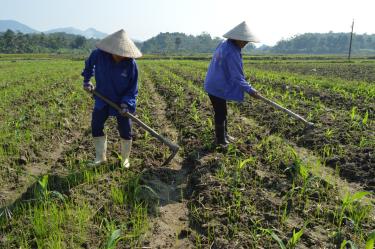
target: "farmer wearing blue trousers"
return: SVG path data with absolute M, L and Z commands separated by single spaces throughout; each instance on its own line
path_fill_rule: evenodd
M 228 39 L 219 44 L 214 53 L 205 79 L 204 86 L 205 90 L 208 94 L 214 110 L 216 144 L 226 146 L 229 142 L 235 140 L 227 133 L 227 101 L 236 101 L 241 102 L 244 98 L 244 93 L 247 93 L 256 98 L 258 97 L 258 93 L 246 80 L 243 71 L 243 67 L 241 49 L 246 46 L 248 42 L 258 42 L 257 38 L 252 34 L 246 22 L 242 22 L 223 36 Z
M 141 53 L 135 45 L 129 38 L 123 29 L 108 36 L 96 44 L 97 49 L 92 52 L 85 63 L 85 67 L 82 73 L 83 79 L 83 88 L 90 93 L 95 88 L 90 81 L 91 77 L 95 75 L 96 85 L 95 90 L 120 106 L 122 113 L 130 112 L 134 114 L 136 107 L 136 99 L 138 92 L 138 72 L 135 58 L 142 57 Z M 92 119 L 91 123 L 96 153 L 96 157 L 92 165 L 97 165 L 106 161 L 107 138 L 103 131 L 106 120 L 111 116 L 116 117 L 120 139 L 120 147 L 122 160 L 122 165 L 127 168 L 130 166 L 129 158 L 132 144 L 131 126 L 131 122 L 129 118 L 123 116 L 116 110 L 111 107 L 102 100 L 95 96 L 95 103 L 92 115 Z

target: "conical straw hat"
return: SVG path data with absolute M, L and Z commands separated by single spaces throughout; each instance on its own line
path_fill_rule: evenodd
M 248 26 L 245 21 L 244 21 L 223 35 L 226 38 L 236 40 L 252 42 L 259 42 L 258 38 L 251 32 Z
M 134 58 L 138 58 L 142 56 L 142 54 L 131 39 L 128 36 L 126 32 L 122 29 L 106 37 L 100 41 L 96 44 L 96 47 L 106 52 L 120 56 L 125 57 Z

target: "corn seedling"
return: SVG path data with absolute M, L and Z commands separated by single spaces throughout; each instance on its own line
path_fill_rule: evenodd
M 348 245 L 349 245 L 351 249 L 357 249 L 357 248 L 353 242 L 349 240 L 343 240 L 341 244 L 340 245 L 340 249 L 346 249 Z
M 40 199 L 47 202 L 48 201 L 49 201 L 51 197 L 54 197 L 62 201 L 65 201 L 65 198 L 60 192 L 56 191 L 49 191 L 48 188 L 48 175 L 44 175 L 41 180 L 38 180 L 38 183 L 36 195 L 37 195 L 38 199 Z
M 366 126 L 368 122 L 369 113 L 367 110 L 364 117 L 362 120 L 362 124 Z
M 373 249 L 375 244 L 375 231 L 371 232 L 368 236 L 366 243 L 366 247 L 364 248 L 369 249 Z
M 105 249 L 115 249 L 117 244 L 123 237 L 121 235 L 121 229 L 117 229 L 117 230 L 112 231 L 107 241 Z
M 328 128 L 325 132 L 325 137 L 328 139 L 332 138 L 333 134 L 334 134 L 333 129 Z
M 295 248 L 298 242 L 303 234 L 303 231 L 305 230 L 302 229 L 296 233 L 295 230 L 296 229 L 293 229 L 293 233 L 291 238 L 289 240 L 287 244 L 287 247 L 290 248 Z
M 115 203 L 119 205 L 123 205 L 124 203 L 124 194 L 122 190 L 122 189 L 116 187 L 112 187 L 111 190 L 112 200 L 113 198 L 114 203 Z
M 347 193 L 342 200 L 341 209 L 337 217 L 336 216 L 339 229 L 341 228 L 343 220 L 345 216 L 345 213 L 348 213 L 348 218 L 352 220 L 354 223 L 356 227 L 358 227 L 362 220 L 368 217 L 368 215 L 370 211 L 370 209 L 361 207 L 358 202 L 365 196 L 370 194 L 369 192 L 361 191 L 362 192 L 357 192 L 351 195 L 352 194 Z

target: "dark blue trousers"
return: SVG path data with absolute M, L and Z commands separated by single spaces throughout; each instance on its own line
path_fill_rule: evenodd
M 214 114 L 215 124 L 220 125 L 220 124 L 223 126 L 227 119 L 227 103 L 225 99 L 222 99 L 218 97 L 208 94 L 212 104 L 214 110 Z
M 106 121 L 110 115 L 110 106 L 106 106 L 99 110 L 95 108 L 94 109 L 92 115 L 92 120 L 91 124 L 92 128 L 92 135 L 93 137 L 97 137 L 104 136 L 104 125 Z M 120 137 L 126 140 L 130 140 L 132 139 L 131 130 L 131 120 L 128 118 L 124 117 L 119 114 L 116 115 L 117 123 L 117 127 L 120 134 Z

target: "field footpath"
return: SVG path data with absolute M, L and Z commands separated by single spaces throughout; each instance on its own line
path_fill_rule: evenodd
M 142 174 L 141 181 L 148 186 L 155 190 L 159 197 L 159 211 L 157 215 L 151 218 L 151 225 L 150 229 L 145 236 L 145 244 L 149 244 L 150 248 L 193 248 L 191 242 L 187 237 L 189 229 L 189 222 L 187 203 L 185 196 L 188 178 L 190 171 L 192 170 L 185 166 L 179 152 L 169 164 L 164 167 L 143 170 Z M 178 141 L 178 133 L 176 129 L 166 117 L 167 106 L 162 97 L 156 90 L 154 85 L 148 78 L 142 82 L 147 89 L 152 93 L 150 100 L 152 104 L 152 113 L 156 123 L 160 124 L 157 130 L 160 134 L 166 137 L 172 141 Z

